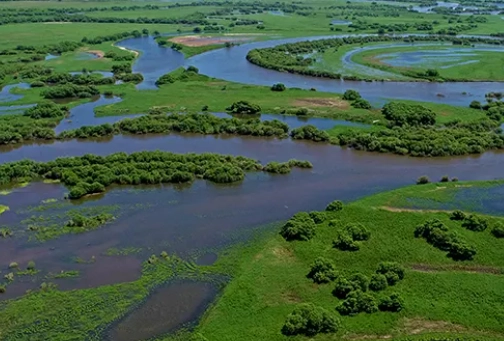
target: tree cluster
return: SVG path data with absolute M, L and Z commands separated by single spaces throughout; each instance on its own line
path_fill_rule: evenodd
M 313 336 L 320 333 L 333 333 L 337 331 L 339 326 L 339 322 L 336 317 L 335 317 L 323 308 L 314 305 L 310 303 L 304 303 L 306 304 L 301 304 L 296 307 L 293 312 L 288 315 L 284 325 L 281 330 L 282 334 L 289 336 L 300 335 Z
M 371 234 L 366 227 L 359 223 L 348 223 L 338 232 L 338 236 L 333 242 L 333 246 L 338 249 L 344 251 L 358 251 L 360 248 L 360 241 L 366 241 L 370 238 Z

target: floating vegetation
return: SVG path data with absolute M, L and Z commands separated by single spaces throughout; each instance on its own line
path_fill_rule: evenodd
M 61 272 L 55 274 L 53 273 L 49 273 L 46 277 L 46 278 L 51 279 L 56 279 L 71 278 L 75 278 L 80 276 L 80 271 L 76 270 L 72 270 L 66 271 L 62 270 Z
M 143 249 L 138 247 L 128 247 L 124 248 L 109 248 L 105 253 L 105 255 L 110 256 L 123 256 L 128 255 L 141 253 Z

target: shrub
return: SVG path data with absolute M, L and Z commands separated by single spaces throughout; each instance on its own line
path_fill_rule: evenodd
M 449 182 L 449 177 L 445 175 L 446 176 L 443 176 L 440 180 L 440 182 Z
M 27 265 L 27 270 L 35 270 L 35 266 L 36 266 L 34 261 L 29 261 Z
M 307 276 L 307 277 L 312 279 L 316 283 L 327 283 L 334 280 L 337 276 L 337 272 L 336 272 L 334 264 L 329 260 L 322 257 L 318 257 L 314 262 L 311 267 L 311 269 Z
M 362 224 L 358 223 L 350 223 L 345 226 L 345 231 L 351 236 L 354 241 L 365 241 L 369 239 L 371 234 Z
M 286 90 L 286 88 L 284 84 L 280 83 L 275 83 L 277 84 L 273 84 L 271 88 L 272 91 L 281 92 Z
M 341 305 L 336 308 L 341 315 L 353 315 L 357 314 L 361 312 L 372 313 L 378 311 L 377 303 L 375 298 L 369 294 L 357 290 L 349 293 L 346 298 Z
M 19 268 L 18 267 L 18 263 L 16 262 L 11 262 L 9 265 L 9 269 Z
M 204 111 L 208 111 L 209 110 L 209 106 L 208 105 L 204 105 L 201 110 Z
M 460 210 L 456 210 L 452 212 L 450 216 L 450 219 L 456 221 L 461 221 L 465 219 L 466 217 L 465 213 Z
M 339 326 L 339 321 L 326 310 L 320 307 L 318 307 L 310 303 L 300 304 L 293 312 L 288 315 L 285 323 L 281 331 L 283 335 L 296 335 L 300 334 L 308 336 L 313 336 L 319 333 L 332 333 L 337 331 Z
M 396 293 L 394 293 L 389 296 L 381 299 L 379 305 L 379 309 L 382 311 L 398 312 L 402 310 L 404 306 L 404 301 L 400 295 Z
M 261 108 L 259 105 L 250 103 L 247 101 L 237 101 L 239 102 L 235 102 L 230 106 L 226 108 L 226 111 L 232 114 L 246 114 L 253 115 L 258 114 L 261 112 Z
M 343 100 L 346 100 L 353 101 L 361 98 L 361 96 L 359 92 L 349 89 L 351 90 L 346 90 L 342 97 Z
M 313 211 L 309 213 L 310 216 L 316 224 L 318 224 L 323 223 L 326 219 L 327 218 L 325 212 Z
M 475 215 L 470 215 L 465 217 L 462 223 L 462 227 L 472 231 L 479 232 L 486 230 L 488 226 L 488 222 L 486 219 L 479 217 Z
M 491 232 L 496 238 L 504 238 L 504 227 L 503 225 L 499 223 L 498 225 L 494 226 L 494 227 Z
M 381 274 L 385 276 L 389 285 L 393 285 L 398 281 L 403 279 L 405 275 L 405 271 L 403 267 L 402 266 L 395 262 L 380 262 L 376 271 L 377 274 Z
M 475 109 L 482 109 L 482 106 L 480 102 L 475 100 L 474 100 L 470 103 L 469 107 Z
M 327 206 L 325 210 L 328 211 L 334 212 L 341 211 L 343 208 L 343 204 L 341 201 L 337 200 L 336 200 L 334 201 L 333 201 Z
M 360 290 L 365 293 L 368 289 L 369 285 L 369 278 L 361 273 L 357 273 L 350 276 L 349 280 L 355 290 Z
M 6 292 L 6 286 L 4 285 L 0 285 L 0 294 L 2 294 Z
M 315 223 L 306 212 L 301 212 L 296 214 L 290 219 L 285 223 L 281 229 L 280 233 L 287 241 L 296 240 L 300 240 L 305 241 L 311 239 L 315 235 L 315 231 L 316 227 Z
M 45 83 L 41 81 L 33 81 L 30 85 L 30 87 L 35 88 L 40 87 L 44 87 L 45 85 Z
M 317 142 L 329 141 L 330 138 L 327 132 L 319 129 L 312 125 L 308 125 L 293 129 L 292 128 L 290 135 L 292 139 L 299 140 L 309 140 Z
M 450 248 L 448 254 L 448 256 L 455 260 L 461 260 L 459 261 L 468 260 L 472 260 L 476 254 L 476 250 L 472 247 L 461 241 L 451 243 Z
M 338 236 L 333 242 L 333 247 L 338 249 L 342 251 L 357 251 L 361 248 L 359 246 L 348 233 L 344 232 L 340 232 Z
M 418 178 L 416 184 L 420 184 L 419 185 L 423 184 L 427 184 L 431 181 L 430 180 L 427 176 L 422 176 Z
M 332 292 L 333 295 L 340 299 L 345 299 L 350 292 L 354 291 L 354 287 L 353 283 L 352 283 L 344 277 L 342 276 L 338 276 L 335 281 L 335 287 Z
M 367 109 L 371 109 L 372 107 L 370 103 L 366 100 L 361 98 L 356 100 L 351 103 L 351 106 L 355 108 Z
M 431 110 L 427 108 L 420 105 L 412 104 L 408 104 L 395 102 L 391 102 L 383 106 L 382 113 L 386 119 L 390 121 L 392 125 L 397 126 L 429 126 L 435 124 L 435 113 Z
M 388 284 L 388 281 L 386 276 L 382 274 L 373 274 L 371 277 L 369 284 L 369 289 L 373 291 L 380 291 L 386 289 Z M 392 274 L 396 275 L 398 279 L 397 274 L 390 272 Z
M 163 75 L 159 78 L 156 80 L 155 84 L 158 86 L 165 84 L 168 84 L 175 83 L 176 79 L 170 74 L 166 74 L 164 75 Z
M 189 66 L 187 69 L 188 73 L 189 72 L 199 73 L 199 69 L 197 67 L 193 66 Z

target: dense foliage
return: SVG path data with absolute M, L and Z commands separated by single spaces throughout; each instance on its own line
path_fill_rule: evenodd
M 237 101 L 239 102 L 234 102 L 232 105 L 227 108 L 226 109 L 227 112 L 231 114 L 238 114 L 255 115 L 260 113 L 261 112 L 261 108 L 259 105 L 251 103 L 247 101 Z
M 383 116 L 390 122 L 392 126 L 429 126 L 435 124 L 435 113 L 431 110 L 420 105 L 400 103 L 396 102 L 391 102 L 383 106 L 382 111 Z
M 334 280 L 338 277 L 338 272 L 337 274 L 334 264 L 330 260 L 320 257 L 314 261 L 311 267 L 310 271 L 307 276 L 307 277 L 312 279 L 315 283 L 327 283 Z
M 83 86 L 77 85 L 71 83 L 63 85 L 48 88 L 41 93 L 44 98 L 50 99 L 73 98 L 88 98 L 100 94 L 99 89 L 92 85 L 87 86 Z
M 339 321 L 326 310 L 310 303 L 301 304 L 293 310 L 294 311 L 288 315 L 285 323 L 281 330 L 283 335 L 297 335 L 299 334 L 309 336 L 313 336 L 320 333 L 335 333 L 338 329 Z
M 307 212 L 301 212 L 296 214 L 287 221 L 282 227 L 280 233 L 287 241 L 297 240 L 306 241 L 312 239 L 316 232 L 316 225 L 314 221 Z
M 219 183 L 228 183 L 243 180 L 245 171 L 253 171 L 262 170 L 262 166 L 256 161 L 242 157 L 236 157 L 214 154 L 176 154 L 165 152 L 156 151 L 154 152 L 141 152 L 129 154 L 123 153 L 116 153 L 105 157 L 88 154 L 81 157 L 73 157 L 61 158 L 45 163 L 26 160 L 4 164 L 0 166 L 0 184 L 28 181 L 41 178 L 59 180 L 70 188 L 69 197 L 73 199 L 90 194 L 104 192 L 107 186 L 114 184 L 130 184 L 128 185 L 190 182 L 196 178 L 200 178 Z

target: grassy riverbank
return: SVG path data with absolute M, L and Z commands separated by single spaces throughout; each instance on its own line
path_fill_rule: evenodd
M 239 338 L 250 340 L 287 340 L 280 332 L 288 314 L 301 304 L 309 302 L 322 307 L 341 320 L 341 327 L 335 337 L 346 339 L 366 339 L 397 338 L 413 336 L 422 339 L 435 335 L 442 338 L 475 337 L 480 340 L 489 340 L 502 337 L 504 330 L 499 321 L 504 312 L 498 303 L 503 296 L 498 288 L 504 285 L 504 259 L 499 251 L 504 240 L 495 238 L 489 231 L 503 218 L 486 216 L 491 226 L 484 232 L 475 232 L 462 228 L 459 222 L 451 220 L 449 212 L 431 210 L 448 203 L 456 207 L 464 201 L 464 192 L 471 191 L 480 200 L 488 196 L 492 187 L 501 183 L 442 183 L 444 184 L 419 185 L 381 194 L 346 204 L 341 212 L 325 212 L 326 221 L 317 225 L 315 237 L 308 241 L 286 241 L 278 234 L 256 242 L 244 248 L 240 248 L 218 261 L 216 267 L 223 266 L 232 258 L 238 266 L 234 278 L 226 288 L 222 296 L 206 314 L 196 330 L 209 340 L 235 340 Z M 333 263 L 337 272 L 345 276 L 360 273 L 370 277 L 381 261 L 395 261 L 405 268 L 405 279 L 379 293 L 370 292 L 372 296 L 380 297 L 396 292 L 404 299 L 404 309 L 397 313 L 385 312 L 363 313 L 353 316 L 339 316 L 335 309 L 342 301 L 333 296 L 334 283 L 316 284 L 306 276 L 317 257 L 324 257 Z M 446 253 L 433 247 L 421 238 L 414 238 L 415 227 L 430 219 L 438 219 L 477 250 L 474 260 L 458 262 L 446 257 Z M 361 242 L 359 251 L 340 251 L 330 246 L 347 223 L 359 223 L 365 226 L 371 234 L 369 240 Z M 335 334 L 318 334 L 316 340 L 333 340 Z M 421 209 L 409 209 L 417 200 L 424 204 Z
M 337 333 L 318 334 L 316 340 L 331 340 L 335 337 L 347 340 L 362 339 L 425 339 L 430 337 L 493 340 L 502 338 L 504 330 L 500 322 L 504 313 L 499 303 L 503 298 L 500 288 L 504 285 L 504 258 L 501 252 L 503 240 L 492 235 L 493 228 L 504 221 L 503 217 L 486 215 L 499 209 L 490 210 L 484 203 L 488 201 L 501 202 L 502 181 L 484 182 L 453 182 L 411 186 L 378 194 L 349 203 L 344 203 L 342 211 L 327 211 L 310 215 L 318 218 L 314 236 L 309 241 L 286 241 L 278 233 L 281 223 L 257 230 L 257 237 L 222 250 L 215 265 L 201 266 L 164 254 L 150 257 L 143 265 L 141 277 L 135 281 L 82 290 L 61 291 L 50 285 L 19 298 L 2 303 L 1 336 L 5 338 L 39 336 L 56 340 L 86 335 L 97 341 L 116 326 L 117 320 L 132 313 L 163 283 L 177 279 L 188 279 L 219 284 L 218 276 L 232 277 L 218 299 L 204 315 L 192 334 L 158 336 L 157 340 L 235 340 L 239 338 L 250 340 L 288 340 L 280 333 L 287 316 L 301 303 L 311 303 L 324 308 L 341 323 Z M 342 316 L 334 309 L 344 301 L 331 295 L 336 283 L 318 284 L 306 277 L 314 260 L 323 257 L 333 263 L 338 275 L 348 277 L 358 272 L 370 278 L 382 260 L 395 262 L 406 270 L 403 279 L 381 291 L 367 291 L 377 299 L 397 292 L 404 301 L 402 311 L 363 313 L 351 316 Z M 414 237 L 415 228 L 429 219 L 438 219 L 476 251 L 473 260 L 455 261 L 423 239 Z M 357 242 L 360 248 L 356 251 L 340 251 L 331 245 L 348 223 L 362 224 L 371 236 L 367 241 Z M 480 233 L 463 228 L 464 223 L 450 219 L 451 210 L 462 207 L 465 212 L 475 212 L 488 222 L 488 228 Z M 34 314 L 33 305 L 43 307 L 47 318 L 40 324 L 40 315 Z M 157 321 L 145 321 L 146 328 Z

